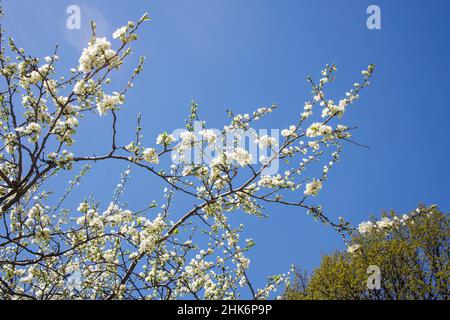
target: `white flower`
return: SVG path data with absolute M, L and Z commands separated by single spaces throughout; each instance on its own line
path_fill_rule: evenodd
M 322 112 L 322 117 L 324 118 L 328 116 L 331 116 L 336 115 L 340 117 L 344 114 L 348 101 L 344 99 L 339 101 L 339 105 L 335 105 L 333 101 L 329 99 L 328 106 L 323 109 Z
M 26 131 L 31 133 L 40 134 L 41 130 L 41 128 L 39 124 L 34 122 L 33 122 L 29 124 L 28 124 L 26 128 Z
M 221 153 L 217 156 L 218 157 L 213 158 L 210 164 L 210 167 L 221 166 L 221 165 L 225 165 L 229 162 L 225 154 Z
M 193 132 L 189 131 L 185 131 L 180 134 L 181 141 L 182 139 L 181 144 L 185 146 L 189 146 L 193 143 L 195 142 L 195 135 Z
M 306 111 L 311 111 L 313 107 L 313 105 L 311 103 L 307 102 L 306 104 L 305 102 L 304 109 Z
M 81 80 L 77 81 L 74 87 L 74 90 L 73 90 L 75 94 L 80 95 L 85 93 L 85 82 L 82 78 Z
M 349 246 L 347 250 L 348 253 L 355 253 L 360 247 L 360 245 L 356 244 Z
M 198 133 L 206 140 L 208 144 L 214 144 L 216 143 L 217 135 L 214 131 L 215 130 L 209 129 L 204 129 Z
M 294 182 L 288 180 L 283 178 L 280 174 L 275 175 L 277 176 L 263 175 L 257 184 L 260 186 L 271 188 L 279 187 L 286 188 L 290 188 L 294 187 Z
M 82 201 L 77 209 L 77 211 L 82 212 L 87 212 L 89 209 L 89 204 L 85 201 L 83 201 L 83 203 Z
M 330 134 L 332 132 L 332 128 L 331 127 L 318 122 L 311 124 L 311 126 L 307 129 L 306 134 L 307 136 L 312 138 L 314 137 L 318 137 L 318 136 Z
M 112 34 L 114 35 L 112 35 L 114 39 L 120 38 L 125 35 L 127 30 L 127 26 L 123 26 L 119 28 Z
M 28 75 L 21 79 L 21 83 L 24 88 L 29 87 L 29 84 L 36 84 L 49 74 L 49 72 L 53 70 L 53 68 L 48 64 L 44 64 L 36 70 L 31 71 Z
M 304 120 L 308 118 L 312 115 L 312 111 L 306 111 L 301 113 L 302 120 Z
M 274 137 L 270 137 L 267 135 L 266 135 L 259 137 L 256 142 L 259 143 L 260 147 L 261 148 L 265 147 L 276 146 L 277 144 L 277 142 L 275 138 Z
M 47 155 L 48 159 L 53 160 L 55 160 L 57 156 L 57 153 L 56 152 L 52 152 Z
M 83 51 L 79 59 L 79 65 L 78 70 L 84 73 L 88 73 L 94 68 L 100 68 L 107 64 L 114 67 L 118 67 L 119 58 L 114 50 L 112 50 L 110 42 L 105 39 L 107 38 L 95 38 L 88 43 L 88 48 L 83 49 Z
M 78 126 L 79 122 L 77 118 L 75 117 L 69 117 L 71 118 L 67 119 L 67 124 L 72 128 L 74 128 Z
M 38 123 L 32 122 L 25 127 L 21 127 L 14 129 L 18 132 L 23 134 L 24 135 L 28 135 L 30 136 L 29 141 L 30 143 L 35 142 L 36 142 L 39 140 L 39 136 L 41 132 L 41 127 Z
M 388 228 L 392 226 L 393 226 L 394 222 L 395 221 L 393 221 L 387 217 L 383 217 L 380 221 L 377 221 L 377 226 L 381 229 Z
M 123 104 L 124 100 L 124 96 L 116 92 L 113 92 L 113 95 L 104 95 L 102 99 L 97 105 L 97 112 L 98 110 L 100 116 L 102 116 L 106 114 L 108 110 L 112 110 L 118 105 L 119 105 Z
M 143 153 L 144 160 L 150 163 L 157 164 L 159 163 L 159 158 L 157 153 L 155 149 L 151 148 L 148 148 L 144 150 Z
M 281 131 L 281 135 L 285 137 L 295 136 L 296 126 L 292 125 L 288 128 L 290 129 L 285 129 Z
M 33 71 L 29 74 L 29 78 L 28 82 L 32 84 L 36 84 L 40 79 L 41 81 L 41 77 L 39 73 L 40 72 L 34 71 Z
M 175 137 L 172 135 L 165 132 L 163 133 L 158 135 L 157 140 L 156 138 L 156 143 L 160 145 L 166 145 L 164 146 L 170 145 L 174 140 L 175 142 Z
M 310 102 L 306 102 L 308 103 L 305 103 L 304 108 L 305 111 L 301 113 L 301 116 L 303 120 L 307 119 L 309 117 L 313 114 L 312 110 L 313 106 Z
M 244 166 L 251 163 L 253 160 L 253 159 L 252 155 L 248 153 L 245 149 L 239 147 L 235 149 L 232 154 L 232 157 L 239 165 Z
M 359 224 L 358 229 L 359 233 L 363 234 L 366 233 L 371 232 L 374 228 L 375 226 L 373 222 L 369 221 L 365 222 L 363 222 Z
M 322 187 L 322 182 L 319 180 L 313 179 L 313 181 L 309 183 L 306 184 L 306 188 L 304 192 L 305 195 L 311 195 L 316 196 L 321 189 Z

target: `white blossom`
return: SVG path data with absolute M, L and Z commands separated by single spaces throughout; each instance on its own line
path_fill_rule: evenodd
M 322 187 L 322 181 L 314 179 L 313 180 L 313 181 L 309 183 L 306 184 L 306 188 L 304 192 L 305 195 L 309 195 L 316 196 L 321 189 Z
M 350 245 L 347 249 L 347 252 L 352 254 L 356 252 L 360 247 L 360 245 L 358 244 L 352 244 L 354 245 Z
M 123 26 L 119 28 L 113 33 L 113 38 L 115 39 L 123 37 L 126 34 L 127 30 L 127 26 Z
M 151 148 L 146 148 L 143 152 L 143 154 L 144 160 L 150 163 L 154 164 L 158 164 L 159 162 L 159 158 L 157 153 L 155 149 Z
M 358 229 L 359 233 L 363 234 L 371 232 L 375 227 L 374 223 L 370 221 L 366 221 L 368 222 L 363 222 L 359 224 Z
M 111 47 L 111 43 L 105 39 L 107 38 L 94 38 L 88 43 L 88 47 L 83 50 L 82 54 L 79 59 L 79 65 L 78 70 L 84 73 L 88 73 L 94 68 L 100 68 L 107 64 L 108 64 L 114 67 L 118 66 L 117 63 L 119 59 L 115 52 Z
M 288 128 L 290 129 L 285 129 L 281 131 L 281 135 L 285 137 L 289 137 L 294 136 L 296 135 L 295 130 L 296 132 L 296 126 L 292 125 Z
M 206 140 L 208 144 L 215 144 L 217 139 L 217 134 L 213 131 L 215 130 L 209 129 L 204 129 L 198 133 Z
M 253 159 L 252 155 L 246 150 L 243 148 L 239 147 L 235 149 L 234 150 L 231 155 L 233 160 L 235 160 L 240 166 L 244 166 L 249 164 L 252 163 Z
M 277 146 L 277 142 L 275 138 L 274 137 L 270 137 L 267 135 L 263 135 L 257 139 L 257 144 L 258 142 L 261 148 L 266 147 Z
M 181 144 L 185 146 L 189 146 L 193 143 L 195 142 L 195 135 L 193 132 L 189 131 L 185 131 L 180 134 L 181 142 Z
M 313 138 L 318 136 L 330 134 L 332 132 L 332 128 L 330 126 L 317 122 L 312 124 L 311 125 L 307 130 L 306 132 L 306 136 Z
M 169 134 L 168 134 L 164 132 L 164 133 L 158 135 L 157 140 L 156 138 L 156 143 L 160 145 L 168 146 L 169 145 L 175 141 L 175 137 L 173 135 Z
M 100 116 L 102 116 L 106 114 L 108 110 L 113 110 L 119 105 L 123 104 L 124 100 L 124 96 L 114 91 L 112 95 L 104 95 L 102 99 L 97 105 L 97 112 L 98 110 Z
M 387 217 L 383 217 L 382 219 L 376 222 L 378 228 L 383 229 L 392 227 L 394 223 L 395 222 Z
M 30 135 L 29 142 L 36 142 L 39 140 L 39 136 L 42 130 L 40 125 L 39 124 L 35 122 L 31 122 L 25 127 L 21 127 L 14 129 L 18 132 L 24 135 Z

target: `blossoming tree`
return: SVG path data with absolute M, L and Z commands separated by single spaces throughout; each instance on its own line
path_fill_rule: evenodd
M 281 141 L 267 135 L 251 136 L 258 146 L 269 150 L 268 156 L 255 162 L 254 156 L 239 143 L 246 134 L 254 135 L 250 126 L 276 109 L 276 105 L 259 108 L 251 114 L 235 114 L 229 110 L 229 122 L 221 130 L 213 130 L 198 118 L 198 105 L 191 103 L 186 128 L 178 137 L 168 133 L 161 133 L 152 147 L 142 134 L 140 121 L 133 139 L 120 138 L 117 125 L 126 94 L 143 68 L 144 57 L 140 59 L 126 86 L 113 92 L 109 88 L 110 76 L 131 53 L 131 43 L 137 39 L 137 31 L 148 18 L 146 13 L 138 22 L 130 22 L 113 33 L 113 44 L 105 38 L 97 37 L 94 22 L 92 26 L 92 38 L 67 78 L 57 73 L 58 58 L 57 49 L 42 61 L 26 53 L 13 39 L 5 40 L 4 29 L 1 33 L 0 74 L 0 220 L 0 298 L 13 299 L 172 299 L 186 297 L 201 299 L 236 299 L 246 289 L 254 299 L 267 298 L 284 279 L 283 275 L 271 276 L 265 288 L 254 288 L 248 276 L 249 260 L 245 255 L 255 242 L 240 238 L 244 225 L 234 226 L 228 220 L 229 213 L 235 210 L 260 217 L 265 202 L 302 208 L 316 219 L 336 229 L 343 237 L 351 227 L 345 220 L 331 221 L 314 200 L 328 176 L 328 172 L 338 160 L 345 142 L 351 142 L 350 128 L 339 121 L 367 85 L 374 69 L 373 64 L 362 72 L 362 81 L 356 84 L 336 102 L 325 95 L 325 88 L 334 81 L 335 65 L 327 65 L 318 81 L 308 78 L 313 94 L 294 122 L 281 131 Z M 147 208 L 138 210 L 125 206 L 120 200 L 130 171 L 125 171 L 113 198 L 105 205 L 92 199 L 80 199 L 78 208 L 65 208 L 65 199 L 89 169 L 89 163 L 110 160 L 122 161 L 147 172 L 162 181 L 161 197 Z M 111 121 L 111 142 L 106 153 L 99 155 L 73 153 L 72 149 L 79 127 L 98 117 L 108 117 Z M 61 199 L 54 201 L 47 183 L 57 178 L 55 173 L 78 169 Z M 172 209 L 178 195 L 191 200 L 183 213 Z M 277 160 L 283 167 L 275 174 L 269 174 L 267 168 Z M 200 153 L 200 159 L 210 158 L 209 162 L 192 160 L 187 155 L 193 150 Z M 309 177 L 305 171 L 310 167 L 319 165 L 321 169 Z M 202 127 L 198 135 L 194 131 L 194 122 L 199 122 Z

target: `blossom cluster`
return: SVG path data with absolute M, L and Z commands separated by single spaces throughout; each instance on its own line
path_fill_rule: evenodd
M 102 116 L 106 114 L 108 110 L 113 110 L 119 105 L 123 104 L 124 100 L 124 96 L 114 91 L 112 95 L 107 95 L 105 94 L 102 98 L 97 104 L 97 109 L 100 116 Z
M 111 48 L 111 44 L 105 37 L 101 38 L 94 37 L 88 44 L 88 47 L 84 49 L 79 59 L 79 65 L 78 70 L 84 73 L 88 73 L 95 69 L 101 68 L 106 65 L 110 65 L 112 67 L 118 67 L 119 58 L 116 51 Z
M 360 223 L 356 229 L 359 236 L 364 237 L 368 237 L 374 234 L 382 234 L 386 235 L 393 231 L 409 224 L 414 224 L 415 218 L 421 215 L 429 215 L 433 214 L 432 207 L 428 208 L 418 208 L 410 214 L 404 214 L 400 216 L 394 215 L 390 216 L 384 216 L 378 220 L 374 220 L 364 221 Z M 350 253 L 356 253 L 361 246 L 359 243 L 354 243 L 349 245 L 347 251 Z

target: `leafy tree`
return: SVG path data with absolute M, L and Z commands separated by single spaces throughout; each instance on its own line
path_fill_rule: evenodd
M 293 282 L 288 287 L 285 293 L 285 299 L 380 299 L 395 300 L 418 299 L 448 299 L 450 291 L 448 281 L 450 276 L 449 257 L 450 232 L 449 215 L 440 211 L 434 206 L 428 208 L 421 206 L 410 215 L 397 216 L 393 211 L 386 215 L 379 221 L 363 222 L 353 234 L 352 243 L 348 248 L 347 252 L 337 252 L 323 257 L 320 266 L 312 272 L 311 278 L 304 272 L 296 270 Z M 375 270 L 369 266 L 376 266 L 380 272 L 380 286 L 378 290 L 370 277 Z
M 307 78 L 313 92 L 300 113 L 282 130 L 280 139 L 263 134 L 259 135 L 250 126 L 275 110 L 277 106 L 261 107 L 249 114 L 228 113 L 230 118 L 220 130 L 207 128 L 205 122 L 199 120 L 198 105 L 191 102 L 186 127 L 177 135 L 164 132 L 156 135 L 156 144 L 151 147 L 142 133 L 142 121 L 139 115 L 136 132 L 118 131 L 121 109 L 131 110 L 131 106 L 126 106 L 126 97 L 135 79 L 143 70 L 143 56 L 123 89 L 115 87 L 109 77 L 129 58 L 139 27 L 150 18 L 145 14 L 139 21 L 128 23 L 113 33 L 113 43 L 96 35 L 96 25 L 92 22 L 92 37 L 76 64 L 67 71 L 59 66 L 58 48 L 43 61 L 31 55 L 10 37 L 5 45 L 5 30 L 0 32 L 0 119 L 0 299 L 172 299 L 186 297 L 201 299 L 238 298 L 245 288 L 255 299 L 266 298 L 283 280 L 282 274 L 270 277 L 267 286 L 259 289 L 253 287 L 247 275 L 250 262 L 245 253 L 254 245 L 253 239 L 240 239 L 244 225 L 233 225 L 227 220 L 230 212 L 237 211 L 262 217 L 264 203 L 299 207 L 310 213 L 315 219 L 332 226 L 343 235 L 348 229 L 349 224 L 343 221 L 332 222 L 313 200 L 328 178 L 328 172 L 339 159 L 344 143 L 350 141 L 352 127 L 345 126 L 339 120 L 367 85 L 374 69 L 373 64 L 364 70 L 359 84 L 355 84 L 335 103 L 324 91 L 334 80 L 336 65 L 327 65 L 317 81 Z M 113 198 L 97 200 L 93 194 L 75 200 L 79 208 L 68 207 L 66 201 L 93 164 L 106 161 L 120 161 L 131 166 L 123 174 Z M 153 176 L 161 185 L 161 196 L 143 193 L 143 200 L 152 197 L 150 203 L 128 205 L 122 198 L 132 167 Z M 96 143 L 97 151 L 93 154 L 74 147 L 79 129 L 83 126 L 95 124 L 99 116 L 110 120 L 111 139 L 106 144 Z M 69 183 L 66 191 L 52 189 L 61 171 L 80 170 Z M 245 138 L 256 143 L 256 147 L 268 151 L 267 156 L 259 159 L 245 148 Z M 278 173 L 268 172 L 271 165 L 279 162 Z M 305 170 L 318 164 L 312 175 L 306 175 Z

